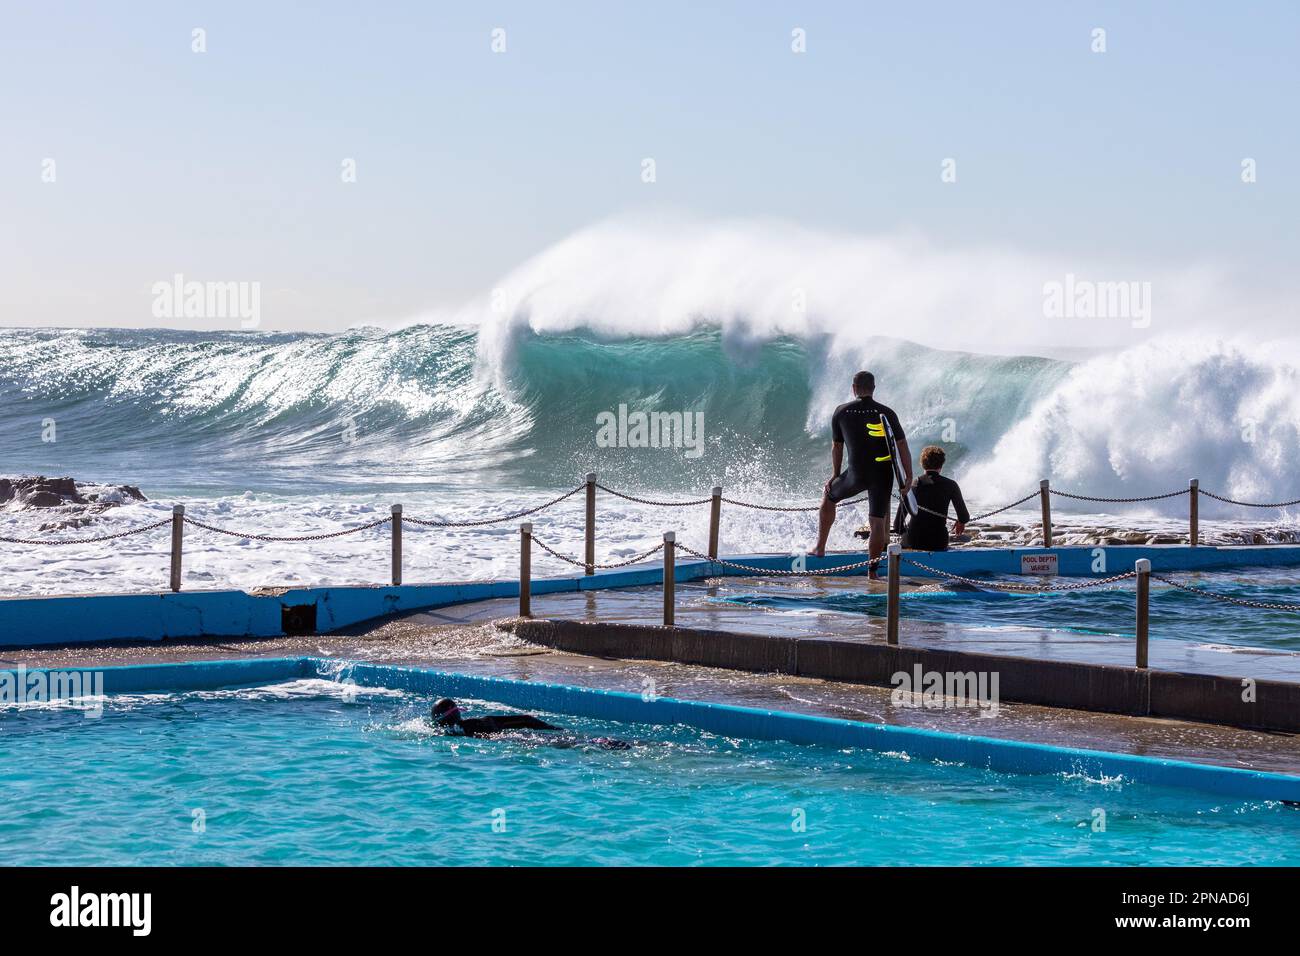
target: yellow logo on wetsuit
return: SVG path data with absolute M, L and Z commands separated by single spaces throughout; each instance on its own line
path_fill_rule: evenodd
M 886 439 L 885 425 L 883 420 L 877 423 L 866 423 L 868 437 Z M 881 462 L 890 461 L 892 457 L 889 453 L 885 455 L 876 457 L 874 461 Z

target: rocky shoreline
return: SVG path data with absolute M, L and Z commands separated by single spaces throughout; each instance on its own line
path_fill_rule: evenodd
M 99 515 L 132 501 L 144 501 L 148 500 L 138 487 L 127 485 L 108 485 L 92 483 L 78 483 L 72 477 L 21 476 L 12 478 L 0 476 L 0 510 L 11 513 L 29 511 L 48 512 L 52 520 L 42 523 L 37 530 L 44 531 L 82 527 L 94 521 Z
M 1190 544 L 1190 533 L 1167 530 L 1136 530 L 1091 524 L 1073 525 L 1067 522 L 1053 521 L 1053 545 L 1058 546 L 1101 546 Z M 1207 525 L 1201 528 L 1200 543 L 1207 545 L 1262 545 L 1300 542 L 1300 529 L 1280 526 L 1268 527 L 1221 526 Z M 1042 524 L 1028 525 L 1003 524 L 982 526 L 970 529 L 971 539 L 966 545 L 972 547 L 1011 547 L 1042 546 Z
M 1143 530 L 1110 525 L 1080 524 L 1053 520 L 1053 545 L 1058 547 L 1073 546 L 1104 547 L 1126 545 L 1185 545 L 1190 543 L 1190 534 L 1169 529 Z M 968 527 L 966 534 L 952 539 L 952 546 L 966 548 L 1021 548 L 1042 546 L 1042 523 L 1000 523 Z M 1300 543 L 1300 528 L 1284 526 L 1255 527 L 1238 525 L 1217 526 L 1202 525 L 1199 544 L 1214 546 L 1232 546 Z M 854 533 L 864 540 L 869 536 L 865 526 Z

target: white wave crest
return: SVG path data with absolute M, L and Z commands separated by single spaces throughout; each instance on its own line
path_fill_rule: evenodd
M 1124 347 L 1164 328 L 1220 323 L 1245 305 L 1219 271 L 1202 266 L 1173 270 L 1113 263 L 1097 258 L 1020 252 L 1001 248 L 961 249 L 945 247 L 916 235 L 868 236 L 813 230 L 772 220 L 701 223 L 678 220 L 623 219 L 594 225 L 561 240 L 505 276 L 488 296 L 469 305 L 460 315 L 480 321 L 480 352 L 496 367 L 520 329 L 552 335 L 582 329 L 609 336 L 675 336 L 705 325 L 720 327 L 729 346 L 740 354 L 754 343 L 785 335 L 811 342 L 828 335 L 849 352 L 872 336 L 890 336 L 933 347 L 962 349 L 989 354 L 1013 354 L 1045 348 Z M 1092 281 L 1150 282 L 1152 289 L 1153 328 L 1143 331 L 1124 319 L 1048 319 L 1044 313 L 1044 286 L 1069 274 Z
M 1130 498 L 1185 487 L 1189 478 L 1198 477 L 1203 488 L 1243 500 L 1274 501 L 1300 497 L 1300 371 L 1262 349 L 1199 338 L 1163 339 L 1078 365 L 1021 420 L 1012 424 L 989 454 L 966 469 L 963 480 L 985 500 L 1021 496 L 1044 476 L 1061 490 Z M 1169 506 L 1186 510 L 1185 500 Z

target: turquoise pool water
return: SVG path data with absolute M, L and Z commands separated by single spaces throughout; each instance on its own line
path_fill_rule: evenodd
M 12 864 L 735 864 L 740 865 L 941 864 L 1295 864 L 1300 862 L 1300 810 L 1283 805 L 1076 775 L 1015 775 L 868 751 L 719 737 L 683 726 L 655 727 L 546 714 L 567 730 L 556 738 L 535 732 L 497 740 L 453 738 L 432 732 L 424 720 L 430 699 L 424 695 L 303 678 L 265 687 L 109 697 L 102 717 L 88 720 L 78 710 L 40 706 L 0 710 L 0 764 L 7 795 L 0 807 L 0 850 Z M 590 740 L 611 735 L 633 742 L 629 750 L 605 750 Z M 463 701 L 471 715 L 491 705 Z M 1093 829 L 1104 812 L 1105 832 Z
M 1031 594 L 965 589 L 904 592 L 902 613 L 907 619 L 947 623 L 971 627 L 1051 629 L 1134 637 L 1135 595 L 1132 580 L 1112 587 Z M 1247 608 L 1217 602 L 1152 581 L 1150 632 L 1152 637 L 1212 644 L 1229 644 L 1285 650 L 1300 650 L 1300 612 Z M 1238 599 L 1269 603 L 1300 604 L 1300 572 L 1291 568 L 1252 568 L 1228 572 L 1170 573 L 1174 580 Z M 833 591 L 801 593 L 773 589 L 731 596 L 724 600 L 795 613 L 823 611 L 885 616 L 886 593 Z M 1024 577 L 993 577 L 988 580 L 1024 584 Z M 1078 584 L 1080 578 L 1061 578 L 1061 584 Z

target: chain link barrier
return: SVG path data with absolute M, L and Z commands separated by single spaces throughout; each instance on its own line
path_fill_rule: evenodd
M 878 557 L 851 564 L 811 571 L 799 571 L 764 568 L 742 564 L 719 558 L 710 557 L 683 544 L 677 543 L 676 548 L 692 556 L 721 566 L 765 576 L 804 577 L 815 577 L 826 576 L 837 572 L 877 566 L 884 558 Z
M 597 483 L 595 487 L 619 498 L 641 504 L 662 507 L 684 507 L 697 506 L 711 503 L 712 498 L 693 499 L 684 501 L 665 501 L 642 498 L 620 492 Z
M 1189 494 L 1190 489 L 1182 489 L 1161 494 L 1139 497 L 1100 497 L 1083 495 L 1060 491 L 1049 487 L 1049 493 L 1056 496 L 1076 500 L 1103 503 L 1142 503 L 1162 500 Z
M 1037 492 L 1032 494 L 996 510 L 972 517 L 966 522 L 968 526 L 984 519 L 1008 510 L 1037 496 Z M 946 522 L 951 521 L 957 523 L 946 514 L 916 503 L 916 509 L 940 518 Z M 894 501 L 901 504 L 902 498 L 895 492 L 892 496 Z
M 936 569 L 900 555 L 901 562 L 939 577 L 983 589 L 1036 593 L 1078 591 L 1115 583 L 1137 577 L 1137 571 L 1130 571 L 1104 578 L 1092 579 L 1078 583 L 1057 585 L 1019 584 L 1004 582 L 993 582 L 965 577 Z
M 1221 496 L 1209 491 L 1201 490 L 1200 493 L 1215 500 L 1225 503 L 1240 506 L 1254 508 L 1282 508 L 1294 506 L 1300 504 L 1300 499 L 1296 499 L 1291 501 L 1272 503 L 1256 503 L 1240 501 Z
M 821 505 L 807 506 L 786 506 L 766 505 L 757 503 L 747 502 L 729 498 L 724 496 L 720 500 L 725 503 L 740 507 L 771 512 L 810 512 L 819 510 Z
M 1067 492 L 1048 487 L 1049 493 L 1056 496 L 1077 501 L 1114 504 L 1148 503 L 1182 496 L 1190 493 L 1190 488 L 1180 489 L 1161 494 L 1135 497 L 1113 497 L 1093 496 Z M 804 506 L 786 506 L 768 505 L 722 497 L 723 502 L 740 507 L 777 512 L 811 512 L 819 510 L 820 505 Z M 1227 504 L 1257 508 L 1281 508 L 1300 505 L 1300 499 L 1273 503 L 1258 503 L 1241 501 L 1225 497 L 1200 488 L 1200 494 Z M 977 523 L 1026 503 L 1039 496 L 1040 492 L 1034 491 L 1004 506 L 973 516 L 966 524 Z M 605 489 L 618 496 L 643 503 L 670 505 L 707 503 L 710 499 L 678 503 L 645 501 Z M 950 520 L 947 515 L 919 505 L 919 510 Z M 838 504 L 854 504 L 866 500 L 865 495 Z M 894 492 L 892 496 L 895 501 L 902 500 Z
M 553 499 L 535 507 L 505 515 L 491 518 L 455 521 L 441 521 L 404 516 L 403 521 L 423 526 L 434 527 L 453 528 L 482 526 L 510 521 L 542 511 L 571 497 L 586 487 L 584 483 Z
M 967 524 L 975 523 L 1009 510 L 1030 500 L 1038 496 L 1038 492 L 1032 492 L 1026 496 L 1000 508 L 972 517 Z
M 602 564 L 598 563 L 592 565 L 593 569 L 608 570 L 624 567 L 641 562 L 664 549 L 665 545 L 662 543 L 646 551 L 622 561 Z M 558 552 L 534 536 L 530 535 L 531 541 L 553 557 L 577 567 L 587 568 L 586 562 Z
M 722 502 L 745 508 L 775 512 L 787 512 L 791 513 L 802 512 L 814 512 L 820 510 L 820 504 L 809 506 L 784 506 L 766 505 L 758 503 L 742 501 L 725 497 L 720 497 Z M 857 504 L 868 500 L 864 494 L 858 497 L 837 503 L 837 505 L 844 505 Z
M 1151 578 L 1179 590 L 1216 601 L 1249 608 L 1296 612 L 1300 612 L 1300 604 L 1264 602 L 1234 597 L 1192 586 L 1158 574 L 1152 573 Z
M 29 545 L 47 545 L 58 546 L 94 543 L 120 539 L 140 534 L 172 524 L 171 517 L 153 523 L 136 528 L 111 534 L 86 538 L 70 538 L 30 539 L 11 537 L 0 537 L 0 542 Z
M 338 531 L 299 536 L 278 536 L 247 533 L 218 527 L 187 517 L 182 519 L 185 523 L 207 531 L 244 539 L 268 542 L 300 542 L 326 540 L 362 532 L 391 522 L 391 517 L 385 517 L 356 527 L 343 529 Z

